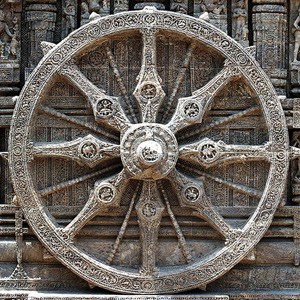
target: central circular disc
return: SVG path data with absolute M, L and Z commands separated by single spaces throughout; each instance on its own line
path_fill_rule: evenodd
M 155 164 L 160 162 L 163 157 L 163 150 L 161 146 L 158 142 L 152 140 L 148 140 L 143 142 L 138 146 L 137 151 L 138 158 L 139 158 L 141 163 L 145 166 L 151 166 Z
M 178 156 L 178 145 L 174 135 L 166 126 L 159 124 L 146 123 L 144 124 L 138 124 L 131 126 L 129 130 L 124 135 L 121 142 L 121 157 L 124 167 L 131 173 L 134 178 L 141 179 L 154 179 L 154 180 L 163 178 L 175 167 Z

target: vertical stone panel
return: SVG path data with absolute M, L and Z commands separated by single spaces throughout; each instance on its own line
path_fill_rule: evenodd
M 25 24 L 23 48 L 24 65 L 25 73 L 25 80 L 43 56 L 42 50 L 40 44 L 43 41 L 53 42 L 54 38 L 55 29 L 56 15 L 57 9 L 55 5 L 56 1 L 52 0 L 47 1 L 47 3 L 37 3 L 37 1 L 32 0 L 26 1 L 25 14 Z
M 257 51 L 257 56 L 256 58 L 260 63 L 262 67 L 270 78 L 279 95 L 284 95 L 286 91 L 286 80 L 287 76 L 286 63 L 286 45 L 287 23 L 287 15 L 286 0 L 272 1 L 272 4 L 267 4 L 269 1 L 259 0 L 255 0 L 253 4 L 257 4 L 253 8 L 253 19 L 254 41 Z

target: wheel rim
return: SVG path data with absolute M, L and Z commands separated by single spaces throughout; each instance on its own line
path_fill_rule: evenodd
M 36 235 L 50 252 L 61 262 L 81 277 L 94 284 L 115 291 L 129 293 L 158 293 L 177 292 L 205 285 L 225 273 L 243 258 L 261 238 L 269 226 L 284 189 L 288 164 L 288 140 L 284 115 L 272 85 L 252 57 L 235 42 L 213 26 L 194 18 L 177 14 L 153 10 L 148 8 L 140 12 L 130 12 L 98 19 L 74 32 L 48 53 L 31 76 L 21 94 L 15 110 L 10 137 L 10 165 L 14 187 L 26 218 Z M 70 239 L 70 235 L 82 228 L 82 223 L 75 219 L 69 231 L 58 227 L 40 198 L 32 181 L 30 167 L 33 157 L 46 153 L 50 149 L 39 148 L 32 144 L 30 131 L 39 103 L 52 77 L 58 73 L 72 81 L 77 73 L 72 61 L 76 55 L 92 44 L 102 43 L 105 38 L 117 33 L 127 32 L 131 30 L 140 30 L 144 40 L 144 66 L 141 70 L 138 83 L 133 94 L 140 106 L 142 125 L 132 125 L 115 98 L 98 91 L 86 89 L 86 95 L 91 96 L 90 101 L 96 122 L 105 124 L 121 132 L 122 144 L 120 148 L 108 143 L 96 139 L 93 134 L 69 146 L 81 149 L 81 160 L 91 165 L 100 160 L 98 148 L 110 147 L 110 153 L 117 156 L 121 155 L 125 171 L 115 178 L 96 183 L 90 197 L 90 216 L 94 215 L 100 207 L 118 207 L 120 199 L 117 197 L 120 187 L 117 183 L 133 179 L 141 181 L 142 195 L 135 205 L 140 224 L 141 235 L 153 238 L 150 244 L 143 243 L 142 249 L 151 248 L 156 243 L 162 212 L 168 208 L 168 200 L 163 203 L 164 196 L 146 197 L 147 191 L 151 191 L 152 196 L 161 193 L 157 180 L 167 178 L 177 183 L 175 190 L 181 198 L 179 205 L 197 210 L 203 204 L 208 210 L 205 216 L 210 221 L 214 220 L 216 229 L 223 234 L 228 243 L 211 256 L 180 266 L 156 270 L 154 249 L 142 257 L 138 272 L 125 271 L 106 264 L 81 251 Z M 154 123 L 159 107 L 165 96 L 155 65 L 155 37 L 159 29 L 185 35 L 193 42 L 205 44 L 219 52 L 224 58 L 224 68 L 214 79 L 213 84 L 218 87 L 212 92 L 219 90 L 220 81 L 239 76 L 245 78 L 258 97 L 267 125 L 269 136 L 268 144 L 260 147 L 233 147 L 207 139 L 176 149 L 177 145 L 174 134 L 186 126 L 202 121 L 204 112 L 208 109 L 211 100 L 209 86 L 201 88 L 191 96 L 180 99 L 173 117 L 167 124 L 162 125 Z M 184 158 L 195 154 L 197 160 L 205 166 L 211 163 L 222 162 L 229 158 L 225 154 L 234 152 L 233 159 L 242 160 L 241 156 L 245 155 L 251 160 L 254 156 L 269 160 L 270 166 L 269 175 L 260 201 L 255 211 L 242 230 L 233 230 L 215 211 L 204 193 L 203 182 L 192 180 L 175 171 L 178 165 L 177 156 Z M 141 131 L 149 128 L 150 135 L 142 139 L 133 149 L 141 156 L 145 148 L 150 161 L 137 161 L 128 167 L 127 157 L 130 153 L 125 136 L 142 126 Z M 169 136 L 167 142 L 156 138 L 158 128 Z M 168 165 L 165 171 L 161 171 L 162 165 Z M 165 150 L 172 140 L 170 150 Z M 150 225 L 152 232 L 146 231 Z M 166 153 L 172 152 L 169 158 Z M 62 149 L 58 147 L 61 155 Z M 148 141 L 154 141 L 154 145 Z

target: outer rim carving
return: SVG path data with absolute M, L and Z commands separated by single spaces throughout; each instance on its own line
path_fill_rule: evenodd
M 284 189 L 288 165 L 287 149 L 288 145 L 288 138 L 284 115 L 280 104 L 273 87 L 267 77 L 248 53 L 244 50 L 234 41 L 219 30 L 204 22 L 188 16 L 160 11 L 146 11 L 139 12 L 127 12 L 98 19 L 75 31 L 52 50 L 40 63 L 29 79 L 21 94 L 14 113 L 10 136 L 9 159 L 14 188 L 29 224 L 40 240 L 57 259 L 81 277 L 94 284 L 110 290 L 126 293 L 132 293 L 151 294 L 177 292 L 194 288 L 207 284 L 225 273 L 243 258 L 261 238 L 269 226 Z M 31 117 L 38 102 L 41 93 L 47 82 L 64 62 L 71 58 L 76 52 L 90 44 L 112 33 L 150 27 L 184 34 L 188 37 L 207 44 L 216 49 L 237 66 L 260 98 L 260 102 L 268 125 L 270 141 L 274 152 L 276 152 L 271 161 L 270 172 L 265 190 L 257 209 L 249 220 L 242 234 L 236 241 L 225 247 L 210 259 L 203 262 L 190 265 L 188 269 L 177 268 L 173 274 L 163 273 L 158 277 L 149 278 L 133 273 L 126 273 L 105 265 L 81 252 L 59 234 L 54 225 L 48 217 L 46 210 L 42 205 L 31 181 L 28 165 L 28 158 L 29 130 L 31 123 Z M 151 13 L 151 25 L 146 20 Z M 185 278 L 184 285 L 181 278 Z

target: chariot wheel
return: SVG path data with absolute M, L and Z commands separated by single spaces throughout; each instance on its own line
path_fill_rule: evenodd
M 204 286 L 222 275 L 244 258 L 263 236 L 271 222 L 284 190 L 288 165 L 288 137 L 283 111 L 272 85 L 250 53 L 221 31 L 206 22 L 184 15 L 161 11 L 148 7 L 141 11 L 128 12 L 97 19 L 75 31 L 57 45 L 44 44 L 45 56 L 28 80 L 16 104 L 11 128 L 9 158 L 12 178 L 16 194 L 28 223 L 41 242 L 60 262 L 93 285 L 117 292 L 143 294 L 172 293 Z M 223 202 L 213 189 L 215 185 L 225 191 L 243 201 L 247 197 L 248 218 L 243 222 L 229 220 L 222 209 Z M 243 128 L 245 118 L 259 120 L 254 126 L 265 131 L 256 142 L 236 138 L 235 144 L 227 135 L 218 134 L 225 125 L 228 129 L 233 124 Z M 244 164 L 256 170 L 253 176 L 259 176 L 265 171 L 265 178 L 256 183 L 243 181 L 243 173 L 230 180 L 223 171 Z M 245 87 L 246 99 L 228 99 L 228 91 L 238 84 Z M 222 116 L 213 115 L 220 98 L 231 114 Z M 69 207 L 77 206 L 76 216 L 68 221 L 60 219 L 58 211 L 65 216 Z M 176 54 L 171 49 L 178 48 L 172 70 L 168 69 L 166 58 Z M 202 64 L 197 70 L 190 65 L 202 57 Z M 129 51 L 115 48 L 115 41 L 119 41 Z M 202 71 L 201 80 L 191 74 Z M 204 239 L 211 241 L 210 246 L 204 246 Z M 55 135 L 51 128 L 56 128 L 60 134 Z M 45 180 L 43 173 L 51 173 Z M 86 68 L 87 57 L 91 63 Z

